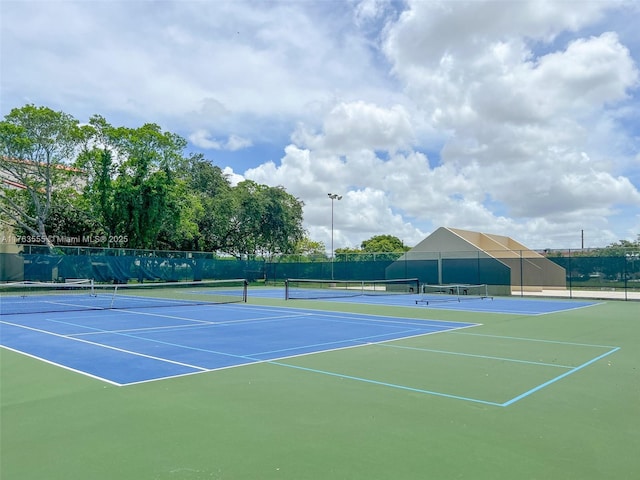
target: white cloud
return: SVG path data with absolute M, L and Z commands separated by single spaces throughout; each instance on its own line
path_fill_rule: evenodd
M 324 119 L 322 133 L 316 137 L 305 132 L 299 132 L 297 138 L 311 148 L 328 150 L 337 153 L 342 153 L 362 149 L 383 150 L 392 151 L 398 149 L 406 148 L 412 143 L 413 135 L 409 114 L 401 105 L 395 105 L 390 108 L 382 108 L 372 104 L 360 101 L 348 103 L 342 102 L 336 105 Z
M 565 240 L 565 228 L 581 229 L 586 221 L 599 230 L 621 205 L 640 205 L 640 192 L 625 175 L 612 175 L 611 165 L 614 159 L 592 143 L 591 128 L 597 126 L 603 139 L 611 139 L 617 124 L 601 122 L 610 106 L 625 100 L 637 82 L 638 72 L 629 52 L 612 33 L 571 41 L 565 47 L 537 57 L 522 37 L 497 40 L 483 27 L 467 52 L 463 42 L 450 51 L 443 51 L 438 63 L 414 57 L 410 66 L 393 57 L 398 74 L 405 80 L 407 93 L 425 113 L 399 106 L 387 108 L 364 102 L 339 102 L 324 115 L 321 132 L 312 132 L 302 124 L 296 131 L 280 166 L 273 163 L 246 172 L 254 180 L 281 184 L 307 202 L 306 217 L 312 226 L 322 222 L 326 191 L 347 192 L 348 204 L 339 205 L 346 222 L 340 225 L 339 240 L 356 246 L 371 232 L 397 232 L 396 215 L 411 219 L 424 230 L 444 224 L 522 237 L 540 244 L 548 235 Z M 416 149 L 413 124 L 426 121 L 426 126 L 451 132 L 441 148 L 440 164 L 431 165 L 427 157 Z M 611 232 L 601 229 L 601 239 L 613 242 Z M 581 20 L 567 13 L 570 25 L 577 25 Z M 326 226 L 313 230 L 327 238 Z M 560 27 L 543 35 L 550 38 L 561 31 Z M 390 152 L 381 158 L 375 151 Z M 401 20 L 395 28 L 403 28 Z
M 603 244 L 637 235 L 640 204 L 640 161 L 638 155 L 638 43 L 635 26 L 640 18 L 634 2 L 484 1 L 422 1 L 352 0 L 348 2 L 92 2 L 4 2 L 2 21 L 2 113 L 31 101 L 65 111 L 84 121 L 98 112 L 115 125 L 139 126 L 143 122 L 157 123 L 190 139 L 191 144 L 239 167 L 234 160 L 255 157 L 255 163 L 241 173 L 222 167 L 234 184 L 245 178 L 272 185 L 280 185 L 305 202 L 305 225 L 313 238 L 328 243 L 330 236 L 328 191 L 344 195 L 336 208 L 335 246 L 357 246 L 372 235 L 392 233 L 412 245 L 441 224 L 510 235 L 534 247 L 576 246 L 581 229 L 593 232 L 592 242 Z
M 250 147 L 252 144 L 251 140 L 241 137 L 237 135 L 230 135 L 225 145 L 225 149 L 232 151 L 236 151 Z
M 220 150 L 221 146 L 220 142 L 210 138 L 210 134 L 205 130 L 201 129 L 192 133 L 188 138 L 190 142 L 197 146 L 201 148 L 208 149 Z
M 243 176 L 236 173 L 230 167 L 226 167 L 222 169 L 223 176 L 224 175 L 232 186 L 236 186 L 241 182 L 245 180 Z
M 189 141 L 200 148 L 214 150 L 222 150 L 235 151 L 250 147 L 253 143 L 249 140 L 236 135 L 231 135 L 226 141 L 222 142 L 211 138 L 210 133 L 202 128 L 194 132 L 188 137 Z
M 407 8 L 396 23 L 388 29 L 384 47 L 387 54 L 392 60 L 398 72 L 403 76 L 425 68 L 438 68 L 444 59 L 450 57 L 473 61 L 491 44 L 503 41 L 532 39 L 538 41 L 549 42 L 565 31 L 575 31 L 602 18 L 606 11 L 620 5 L 621 1 L 601 2 L 581 2 L 579 9 L 574 2 L 536 1 L 501 2 L 497 1 L 445 2 L 428 2 L 420 0 L 410 0 Z
M 428 121 L 438 128 L 453 132 L 442 149 L 442 162 L 454 168 L 446 177 L 465 179 L 462 185 L 450 184 L 451 191 L 460 194 L 462 209 L 451 221 L 465 222 L 463 211 L 482 201 L 483 194 L 498 202 L 506 214 L 525 220 L 542 216 L 562 222 L 568 212 L 577 212 L 595 225 L 621 205 L 640 205 L 639 189 L 624 175 L 612 175 L 612 165 L 629 163 L 608 145 L 598 144 L 618 137 L 619 124 L 602 120 L 611 116 L 608 110 L 627 99 L 638 83 L 638 71 L 629 51 L 614 33 L 575 39 L 562 48 L 537 56 L 529 44 L 530 39 L 551 40 L 564 30 L 574 30 L 600 17 L 611 4 L 589 4 L 579 11 L 562 2 L 547 5 L 534 14 L 529 8 L 534 4 L 499 3 L 450 3 L 416 2 L 389 31 L 385 48 L 397 74 L 404 80 L 407 92 L 422 108 Z M 467 33 L 442 41 L 437 38 L 462 32 Z M 486 218 L 487 230 L 494 224 L 494 218 Z M 487 20 L 472 22 L 471 17 Z M 584 149 L 591 155 L 582 156 Z

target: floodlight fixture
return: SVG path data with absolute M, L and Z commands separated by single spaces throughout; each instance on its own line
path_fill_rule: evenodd
M 331 279 L 334 280 L 334 269 L 333 265 L 334 261 L 334 205 L 334 200 L 342 200 L 342 195 L 332 193 L 328 193 L 328 196 L 331 200 Z

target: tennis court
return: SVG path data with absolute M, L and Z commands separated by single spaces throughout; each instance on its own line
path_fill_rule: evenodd
M 453 287 L 447 286 L 439 293 L 408 293 L 398 292 L 387 294 L 384 290 L 380 292 L 359 289 L 351 286 L 344 289 L 314 288 L 313 282 L 310 287 L 298 288 L 291 300 L 319 300 L 331 302 L 356 303 L 372 305 L 384 305 L 402 307 L 409 307 L 503 314 L 536 315 L 555 313 L 597 305 L 599 301 L 587 300 L 576 300 L 517 297 L 494 297 L 487 294 L 483 295 L 455 294 L 448 292 Z M 279 299 L 288 297 L 287 292 L 281 288 L 259 288 L 252 291 L 252 295 L 259 297 Z M 350 285 L 361 284 L 363 282 L 346 282 Z M 336 282 L 326 282 L 330 284 Z
M 336 298 L 329 300 L 333 302 L 360 303 L 376 305 L 391 305 L 401 307 L 410 307 L 473 312 L 483 312 L 499 314 L 538 315 L 561 312 L 569 310 L 589 307 L 597 304 L 598 302 L 586 300 L 555 300 L 501 297 L 481 300 L 477 299 L 462 301 L 453 300 L 445 301 L 437 299 L 428 303 L 416 301 L 416 295 L 396 296 L 388 296 L 372 297 L 368 296 Z
M 196 305 L 187 307 L 163 307 L 129 311 L 113 310 L 58 312 L 35 314 L 2 315 L 2 346 L 118 385 L 123 385 L 190 374 L 320 352 L 469 327 L 474 324 L 439 321 L 427 322 L 408 319 L 344 313 L 322 313 L 303 310 L 230 305 Z
M 182 286 L 102 292 L 94 286 L 62 287 L 43 299 L 39 287 L 0 299 L 3 478 L 154 478 L 165 479 L 226 478 L 422 478 L 428 469 L 438 478 L 603 478 L 604 471 L 621 479 L 640 465 L 631 451 L 640 444 L 637 399 L 639 385 L 632 375 L 639 361 L 636 345 L 640 338 L 638 303 L 588 302 L 502 297 L 416 304 L 417 294 L 371 295 L 285 301 L 283 289 L 239 285 Z

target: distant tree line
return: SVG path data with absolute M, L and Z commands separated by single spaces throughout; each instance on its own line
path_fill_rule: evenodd
M 365 240 L 361 243 L 360 248 L 339 248 L 335 250 L 335 261 L 363 261 L 386 260 L 395 260 L 412 248 L 407 246 L 398 238 L 392 235 L 385 235 L 377 235 Z
M 146 124 L 138 128 L 115 127 L 101 116 L 95 114 L 85 126 L 68 114 L 32 105 L 11 110 L 0 124 L 0 223 L 17 238 L 46 245 L 51 249 L 68 239 L 79 245 L 152 249 L 167 249 L 222 252 L 238 257 L 249 255 L 270 256 L 295 252 L 307 239 L 302 224 L 302 201 L 287 193 L 283 187 L 271 187 L 246 180 L 233 187 L 220 168 L 200 154 L 184 155 L 187 141 L 176 134 L 164 131 L 157 124 Z
M 574 257 L 625 257 L 634 256 L 640 254 L 640 233 L 635 241 L 623 240 L 616 242 L 614 242 L 604 247 L 583 249 L 574 249 L 569 252 L 559 250 L 547 249 L 544 252 L 547 257 L 562 257 L 567 255 L 567 253 Z

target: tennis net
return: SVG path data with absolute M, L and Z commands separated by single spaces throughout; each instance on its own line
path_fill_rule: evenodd
M 421 303 L 450 302 L 475 299 L 493 299 L 488 292 L 488 285 L 484 284 L 476 285 L 457 284 L 447 285 L 433 285 L 423 284 L 421 288 L 421 298 L 416 300 L 416 304 Z
M 116 309 L 132 309 L 171 306 L 182 306 L 239 302 L 246 302 L 248 285 L 247 281 L 243 279 L 227 280 L 129 284 L 97 284 L 90 280 L 78 280 L 62 283 L 21 282 L 0 284 L 0 315 L 27 314 L 72 311 Z
M 372 295 L 417 294 L 419 291 L 419 281 L 417 278 L 407 279 L 371 280 L 367 281 L 357 280 L 352 281 L 342 280 L 296 279 L 287 279 L 285 283 L 285 297 L 287 300 L 292 299 L 314 299 L 348 297 Z

